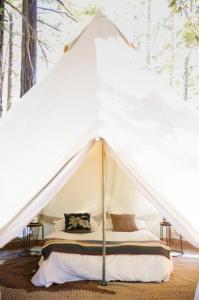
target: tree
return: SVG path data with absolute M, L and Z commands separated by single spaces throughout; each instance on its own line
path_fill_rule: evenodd
M 172 11 L 171 13 L 171 45 L 171 67 L 170 80 L 170 84 L 173 88 L 174 87 L 175 81 L 175 75 L 176 59 L 176 28 L 175 19 L 175 15 Z
M 0 118 L 2 114 L 2 104 L 3 86 L 3 50 L 4 32 L 4 0 L 0 0 Z
M 199 4 L 197 0 L 193 1 L 194 0 L 171 0 L 169 4 L 169 6 L 172 10 L 175 13 L 180 14 L 182 18 L 184 18 L 183 32 L 183 36 L 186 52 L 184 63 L 184 86 L 183 97 L 186 102 L 188 100 L 189 82 L 190 59 L 193 49 L 199 46 Z
M 35 84 L 36 80 L 36 74 L 37 52 L 37 0 L 28 0 L 30 1 L 23 0 L 22 7 L 22 35 L 21 52 L 22 50 L 21 59 L 21 87 L 20 96 L 22 96 Z
M 47 7 L 37 7 L 37 0 L 23 0 L 22 7 L 22 43 L 21 49 L 22 53 L 21 60 L 21 87 L 20 96 L 22 96 L 34 85 L 36 81 L 37 59 L 37 41 L 45 58 L 47 63 L 47 57 L 43 47 L 43 43 L 37 36 L 37 22 L 39 22 L 52 28 L 52 29 L 59 30 L 57 27 L 45 22 L 40 18 L 37 18 L 37 8 L 46 12 L 51 12 L 62 15 L 66 16 L 74 21 L 76 21 L 68 10 L 65 6 L 63 1 L 59 0 L 56 0 L 59 5 L 64 11 L 60 9 L 58 10 Z M 42 1 L 45 2 L 53 3 L 53 1 Z
M 147 38 L 147 51 L 146 60 L 149 65 L 151 61 L 151 10 L 152 0 L 147 0 L 147 36 L 146 34 Z
M 186 56 L 184 62 L 184 77 L 183 75 L 184 81 L 184 87 L 183 98 L 186 102 L 188 99 L 188 91 L 189 75 L 189 63 L 191 52 L 189 52 Z
M 11 107 L 12 88 L 12 83 L 13 65 L 13 16 L 11 11 L 9 14 L 9 51 L 8 68 L 8 78 L 7 95 L 7 109 L 8 111 Z

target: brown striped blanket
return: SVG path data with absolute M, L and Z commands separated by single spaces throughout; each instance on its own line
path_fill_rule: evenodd
M 118 254 L 122 255 L 126 254 L 127 255 L 160 255 L 170 259 L 170 249 L 165 243 L 158 240 L 159 241 L 106 241 L 106 255 L 118 255 Z M 45 240 L 42 252 L 44 259 L 47 259 L 52 251 L 57 252 L 78 254 L 85 255 L 102 255 L 102 241 L 94 240 L 73 240 L 57 239 L 49 239 Z

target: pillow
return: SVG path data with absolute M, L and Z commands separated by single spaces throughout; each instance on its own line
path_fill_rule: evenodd
M 113 230 L 112 218 L 111 220 L 111 218 L 107 218 L 106 221 L 106 230 Z
M 63 218 L 58 219 L 60 220 L 54 220 L 53 222 L 54 226 L 54 230 L 57 231 L 64 231 L 65 229 L 65 219 Z M 98 224 L 95 220 L 95 219 L 91 217 L 90 220 L 91 233 L 92 232 L 94 232 L 98 231 Z
M 46 214 L 41 214 L 40 213 L 38 222 L 39 222 L 43 223 L 41 222 L 50 223 L 55 223 L 53 222 L 62 219 L 60 217 L 45 215 Z
M 133 214 L 111 214 L 111 217 L 113 225 L 113 231 L 122 232 L 129 232 L 138 231 L 138 229 L 135 223 L 135 215 Z
M 71 214 L 64 214 L 65 220 L 65 230 L 66 232 L 77 233 L 87 233 L 91 232 L 90 219 L 90 214 L 88 213 L 73 213 Z
M 137 227 L 139 230 L 143 229 L 147 229 L 146 222 L 144 220 L 140 219 L 139 219 L 135 217 L 135 223 Z M 113 226 L 111 217 L 108 217 L 106 220 L 106 230 L 113 230 Z
M 95 232 L 98 231 L 99 225 L 93 217 L 92 218 L 91 216 L 90 221 L 91 232 Z
M 59 220 L 54 220 L 53 222 L 54 226 L 54 230 L 57 231 L 61 231 L 65 230 L 65 219 L 63 218 Z
M 139 230 L 140 229 L 147 229 L 146 222 L 144 220 L 135 218 L 135 223 Z

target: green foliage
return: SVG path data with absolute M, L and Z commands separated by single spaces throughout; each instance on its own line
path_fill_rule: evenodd
M 171 0 L 169 4 L 169 9 L 170 7 L 173 13 L 178 13 L 182 12 L 182 7 L 177 5 L 177 0 Z
M 81 13 L 84 15 L 92 16 L 96 14 L 97 8 L 97 7 L 90 4 L 86 7 L 85 7 Z
M 193 0 L 170 0 L 169 2 L 169 6 L 175 14 L 176 13 L 183 13 L 183 12 L 191 9 L 191 1 Z
M 175 13 L 180 14 L 184 21 L 183 30 L 183 36 L 184 42 L 186 47 L 192 48 L 198 46 L 199 46 L 199 1 L 195 0 L 196 1 L 190 0 L 170 0 L 169 5 L 169 6 L 174 14 Z
M 183 36 L 185 43 L 186 46 L 192 48 L 198 46 L 199 46 L 199 17 L 197 23 L 193 22 L 190 20 L 189 19 L 186 23 L 185 21 L 184 27 Z
M 77 17 L 77 20 L 82 20 L 80 19 L 84 16 L 91 16 L 95 15 L 98 9 L 98 7 L 95 7 L 97 6 L 91 4 L 90 2 L 89 4 L 81 9 L 77 9 L 77 8 L 72 9 L 72 12 L 76 19 Z

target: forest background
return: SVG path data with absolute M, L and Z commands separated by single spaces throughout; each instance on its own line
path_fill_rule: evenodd
M 180 100 L 193 104 L 196 109 L 199 104 L 199 0 L 105 0 L 23 0 L 0 0 L 0 116 L 4 116 L 20 99 L 36 82 L 45 76 L 64 52 L 64 47 L 76 37 L 99 9 L 104 13 L 115 23 L 134 45 L 136 50 L 144 61 L 150 65 L 151 69 L 158 73 L 175 91 L 178 95 Z

